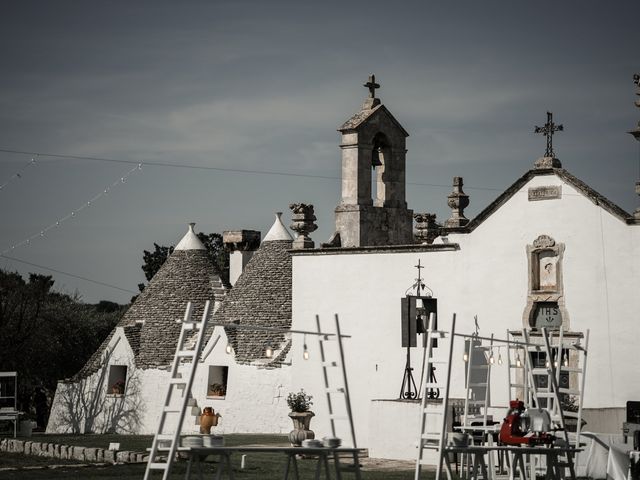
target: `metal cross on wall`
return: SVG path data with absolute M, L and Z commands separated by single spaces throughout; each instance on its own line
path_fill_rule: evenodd
M 549 157 L 554 158 L 555 156 L 553 151 L 553 147 L 552 142 L 553 134 L 557 131 L 563 131 L 563 124 L 557 125 L 553 123 L 553 116 L 552 112 L 547 112 L 547 123 L 542 127 L 535 126 L 534 133 L 542 133 L 547 139 L 546 149 L 545 153 L 545 157 Z
M 375 90 L 381 87 L 380 86 L 379 84 L 375 82 L 375 74 L 374 76 L 373 74 L 369 76 L 368 81 L 367 83 L 363 85 L 369 89 L 369 98 L 375 98 Z

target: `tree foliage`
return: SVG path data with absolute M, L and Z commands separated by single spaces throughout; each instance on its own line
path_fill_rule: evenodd
M 54 281 L 51 276 L 30 274 L 27 282 L 16 272 L 8 272 L 0 269 L 0 371 L 18 371 L 18 399 L 22 409 L 27 412 L 35 387 L 43 386 L 50 394 L 54 391 L 58 380 L 72 376 L 80 369 L 112 329 L 124 312 L 125 307 L 109 302 L 102 302 L 97 305 L 84 304 L 78 298 L 53 291 Z

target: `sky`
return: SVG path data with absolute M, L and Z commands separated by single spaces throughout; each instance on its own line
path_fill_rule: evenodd
M 634 107 L 633 73 L 640 73 L 640 3 L 578 0 L 525 2 L 495 1 L 338 2 L 220 1 L 24 1 L 0 3 L 0 206 L 0 268 L 27 276 L 29 272 L 53 275 L 56 288 L 92 304 L 102 299 L 126 304 L 144 280 L 141 255 L 155 244 L 176 245 L 192 220 L 203 233 L 252 228 L 265 234 L 279 210 L 287 226 L 291 222 L 290 202 L 313 203 L 319 229 L 311 235 L 317 244 L 327 241 L 334 229 L 334 210 L 340 199 L 340 125 L 358 111 L 368 92 L 362 85 L 373 72 L 381 86 L 376 95 L 410 134 L 407 140 L 407 203 L 416 212 L 434 212 L 441 223 L 451 215 L 446 202 L 454 176 L 462 176 L 471 204 L 464 213 L 471 219 L 543 156 L 546 142 L 533 128 L 545 124 L 547 110 L 565 130 L 554 136 L 554 151 L 565 168 L 630 213 L 640 206 L 633 184 L 640 178 L 640 144 L 627 134 L 640 121 L 640 110 Z

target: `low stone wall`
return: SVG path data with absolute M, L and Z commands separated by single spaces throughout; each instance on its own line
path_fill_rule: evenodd
M 116 451 L 99 448 L 64 445 L 57 444 L 5 438 L 0 441 L 0 452 L 8 452 L 67 460 L 74 460 L 82 462 L 97 463 L 143 463 L 148 461 L 148 455 L 143 453 L 127 451 Z

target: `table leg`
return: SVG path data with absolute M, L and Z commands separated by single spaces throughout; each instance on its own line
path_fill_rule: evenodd
M 189 456 L 189 461 L 188 459 L 187 467 L 185 475 L 185 480 L 190 480 L 191 476 L 191 472 L 193 461 L 194 455 L 196 454 L 191 453 Z
M 331 479 L 330 473 L 330 469 L 328 459 L 328 455 L 325 453 L 323 453 L 322 456 L 322 461 L 325 467 L 326 479 L 329 480 Z
M 354 469 L 356 480 L 361 480 L 361 477 L 359 459 L 358 452 L 354 450 L 353 455 L 354 465 Z
M 333 453 L 334 461 L 334 465 L 336 478 L 337 480 L 341 480 L 342 478 L 340 468 L 340 461 L 338 453 L 334 451 Z
M 225 460 L 228 470 L 229 479 L 232 480 L 234 480 L 234 476 L 232 466 L 231 467 L 230 453 L 226 453 L 225 456 Z

